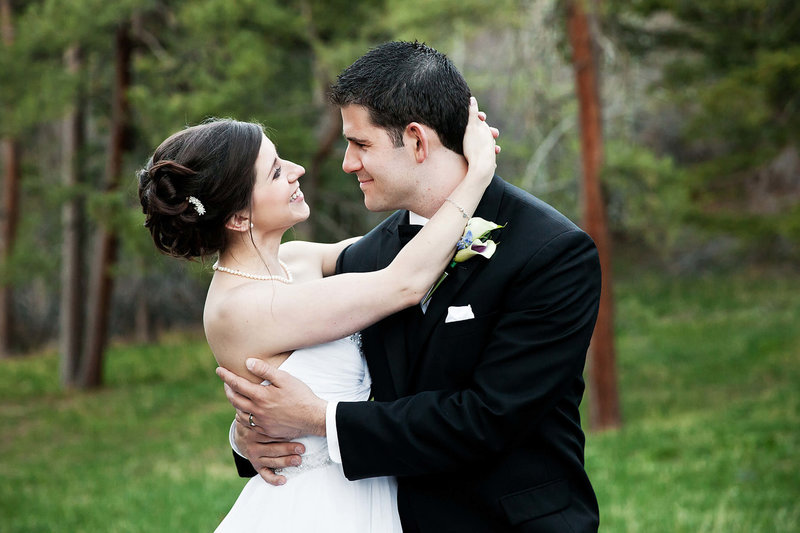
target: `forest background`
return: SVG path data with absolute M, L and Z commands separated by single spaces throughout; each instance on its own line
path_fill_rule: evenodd
M 264 123 L 283 156 L 306 166 L 303 188 L 313 213 L 309 222 L 297 227 L 289 237 L 331 241 L 366 232 L 385 215 L 366 212 L 355 179 L 340 170 L 344 147 L 338 111 L 327 106 L 324 93 L 339 71 L 375 44 L 393 39 L 422 40 L 450 56 L 501 133 L 498 173 L 582 223 L 585 213 L 579 106 L 567 19 L 573 2 L 549 0 L 358 2 L 310 0 L 118 0 L 0 0 L 0 129 L 3 178 L 0 218 L 0 355 L 57 356 L 58 383 L 65 389 L 102 385 L 109 340 L 159 345 L 174 331 L 198 332 L 211 265 L 176 261 L 156 254 L 143 222 L 134 175 L 161 140 L 181 128 L 217 116 Z M 627 335 L 656 298 L 692 309 L 670 308 L 670 319 L 682 326 L 671 335 L 691 337 L 692 324 L 680 321 L 689 313 L 705 318 L 727 297 L 733 313 L 748 308 L 758 317 L 777 310 L 781 318 L 762 340 L 794 364 L 798 358 L 797 324 L 784 314 L 795 307 L 800 240 L 800 4 L 789 0 L 631 1 L 605 0 L 581 3 L 589 17 L 601 106 L 603 153 L 600 177 L 614 269 L 622 297 L 617 325 L 621 350 L 640 350 Z M 663 366 L 681 361 L 681 345 L 665 350 Z M 780 503 L 785 523 L 797 523 L 798 508 Z M 760 358 L 761 343 L 744 343 L 743 354 Z M 621 397 L 636 397 L 621 373 Z M 767 296 L 750 294 L 764 286 L 779 288 Z M 701 296 L 687 304 L 674 291 Z

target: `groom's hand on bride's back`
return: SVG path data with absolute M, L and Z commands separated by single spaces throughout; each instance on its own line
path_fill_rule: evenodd
M 255 383 L 222 367 L 217 368 L 216 373 L 225 382 L 225 393 L 231 404 L 240 412 L 252 414 L 253 418 L 248 417 L 248 424 L 252 419 L 261 433 L 285 440 L 292 440 L 305 435 L 314 435 L 325 436 L 326 425 L 325 420 L 327 402 L 315 395 L 307 385 L 290 374 L 266 363 L 258 359 L 250 358 L 246 361 L 247 369 L 255 376 L 268 382 L 268 386 Z
M 269 387 L 254 383 L 221 367 L 217 369 L 218 376 L 224 381 L 226 397 L 237 411 L 234 440 L 238 449 L 251 463 L 264 480 L 273 485 L 285 484 L 285 478 L 274 473 L 272 469 L 299 465 L 302 443 L 285 442 L 303 435 L 325 435 L 325 415 L 327 402 L 317 397 L 306 385 L 289 374 L 257 359 L 247 359 L 247 368 L 252 374 L 269 382 Z
M 272 485 L 283 485 L 286 481 L 286 477 L 274 473 L 274 469 L 300 465 L 302 461 L 301 455 L 305 450 L 301 443 L 289 442 L 278 442 L 271 438 L 260 433 L 248 423 L 242 423 L 242 417 L 249 419 L 247 414 L 237 411 L 234 440 L 239 451 L 249 460 L 253 467 L 266 482 Z

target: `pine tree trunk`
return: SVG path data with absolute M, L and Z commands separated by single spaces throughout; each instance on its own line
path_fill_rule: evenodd
M 0 212 L 0 266 L 8 265 L 13 252 L 19 216 L 19 183 L 21 178 L 20 163 L 20 148 L 18 142 L 13 138 L 3 138 L 0 142 L 4 164 L 2 204 Z M 8 357 L 11 353 L 13 321 L 13 294 L 10 282 L 5 282 L 0 278 L 0 358 Z M 10 46 L 14 41 L 12 17 L 12 9 L 10 0 L 0 0 L 0 30 L 3 46 Z
M 319 119 L 315 134 L 318 143 L 325 143 L 326 132 L 324 124 L 329 114 L 325 101 L 325 92 L 330 83 L 326 67 L 320 56 L 320 51 L 324 45 L 318 34 L 315 17 L 311 3 L 307 0 L 301 0 L 298 5 L 305 27 L 305 32 L 311 46 L 312 54 L 312 80 L 313 84 L 311 105 L 320 110 Z M 320 167 L 325 158 L 324 147 L 320 146 L 312 156 L 310 168 L 303 179 L 302 189 L 305 200 L 313 209 L 316 203 L 319 186 Z M 314 240 L 316 223 L 310 220 L 296 227 L 302 239 L 307 240 Z
M 317 128 L 317 148 L 312 156 L 310 168 L 310 178 L 305 178 L 313 180 L 310 187 L 311 191 L 310 206 L 316 200 L 320 185 L 318 177 L 322 175 L 322 167 L 330 156 L 337 141 L 341 138 L 342 126 L 341 115 L 339 109 L 332 106 L 326 106 L 325 111 L 320 114 L 320 119 Z M 304 187 L 304 194 L 308 188 Z
M 615 364 L 611 254 L 605 207 L 600 182 L 600 174 L 603 163 L 603 148 L 602 123 L 597 66 L 594 50 L 595 40 L 583 0 L 573 0 L 568 3 L 567 18 L 567 27 L 573 54 L 573 62 L 576 78 L 576 90 L 579 102 L 579 118 L 581 129 L 581 144 L 583 177 L 584 227 L 597 245 L 603 277 L 598 318 L 590 348 L 589 364 L 590 428 L 601 430 L 619 427 L 621 423 Z
M 3 188 L 3 200 L 2 213 L 0 213 L 0 264 L 8 265 L 11 258 L 16 237 L 16 231 L 19 215 L 18 205 L 19 199 L 20 164 L 20 152 L 18 143 L 13 139 L 3 139 L 2 144 L 4 165 Z M 0 282 L 0 358 L 8 357 L 11 353 L 12 344 L 13 308 L 13 292 L 10 283 Z
M 138 343 L 149 343 L 154 342 L 156 336 L 149 304 L 150 296 L 150 291 L 148 291 L 148 281 L 145 274 L 147 268 L 143 259 L 140 257 L 136 259 L 137 266 L 137 270 L 140 274 L 136 282 L 135 311 L 135 338 Z
M 112 269 L 116 262 L 118 247 L 118 240 L 116 235 L 108 225 L 100 224 L 95 235 L 95 248 L 93 252 L 86 325 L 80 384 L 84 387 L 96 387 L 102 384 L 103 358 L 107 342 L 113 284 Z M 127 93 L 130 82 L 130 67 L 132 48 L 129 23 L 122 23 L 116 30 L 115 57 L 115 77 L 113 90 L 109 150 L 106 171 L 106 190 L 110 192 L 118 188 L 122 167 L 123 151 L 128 144 L 127 140 L 129 115 Z
M 74 386 L 78 377 L 84 324 L 83 293 L 83 218 L 83 200 L 72 193 L 62 206 L 62 254 L 59 345 L 60 361 L 60 376 L 61 384 L 66 387 Z M 63 153 L 62 158 L 62 183 L 66 190 L 73 191 L 79 183 L 80 170 L 79 157 L 84 144 L 83 127 L 83 96 L 79 93 L 75 100 L 75 108 L 65 117 L 62 128 Z M 65 54 L 65 67 L 72 76 L 78 76 L 81 69 L 82 61 L 80 49 L 74 45 Z

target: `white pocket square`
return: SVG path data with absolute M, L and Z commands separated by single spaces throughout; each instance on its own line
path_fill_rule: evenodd
M 448 307 L 448 312 L 444 323 L 448 323 L 462 321 L 472 319 L 475 317 L 470 304 L 465 306 L 452 306 Z

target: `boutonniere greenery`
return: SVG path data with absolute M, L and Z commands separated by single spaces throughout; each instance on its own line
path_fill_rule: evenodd
M 481 256 L 487 259 L 492 257 L 499 243 L 495 243 L 490 237 L 493 231 L 505 227 L 479 217 L 473 217 L 468 222 L 461 237 L 456 246 L 456 252 L 454 258 L 435 284 L 430 289 L 421 302 L 423 306 L 429 301 L 435 291 L 448 276 L 450 271 L 459 263 L 465 262 L 475 256 Z

